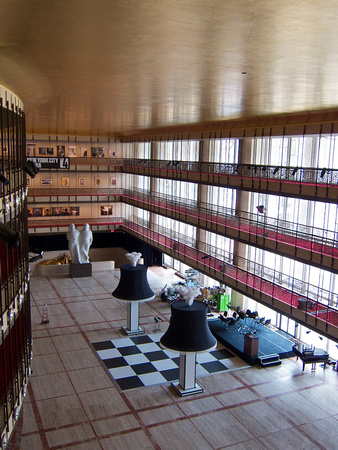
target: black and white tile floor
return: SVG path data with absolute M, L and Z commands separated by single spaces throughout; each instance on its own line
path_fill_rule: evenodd
M 121 391 L 133 389 L 141 387 L 167 383 L 178 380 L 179 376 L 179 353 L 162 349 L 159 342 L 163 333 L 156 333 L 154 334 L 121 338 L 107 341 L 92 343 L 91 346 L 101 362 Z M 246 363 L 219 344 L 216 350 L 197 354 L 196 377 L 249 367 Z

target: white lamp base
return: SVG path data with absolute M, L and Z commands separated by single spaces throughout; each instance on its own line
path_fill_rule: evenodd
M 137 327 L 139 328 L 131 330 L 127 327 L 121 327 L 122 331 L 128 336 L 132 336 L 145 334 L 145 330 L 140 326 Z
M 201 393 L 205 390 L 199 385 L 200 384 L 195 383 L 195 386 L 191 388 L 184 389 L 180 386 L 179 382 L 176 382 L 171 384 L 172 386 L 179 395 L 183 397 L 184 396 L 185 396 Z
M 203 392 L 203 388 L 196 383 L 196 352 L 190 353 L 180 353 L 179 372 L 179 382 L 172 383 L 173 387 L 180 396 L 185 396 L 199 393 Z
M 127 335 L 130 336 L 145 334 L 145 330 L 139 325 L 139 301 L 130 301 L 128 302 L 127 313 L 127 325 L 126 327 L 122 327 L 123 332 Z

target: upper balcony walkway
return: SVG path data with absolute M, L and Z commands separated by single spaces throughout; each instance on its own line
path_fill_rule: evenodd
M 300 262 L 338 273 L 338 257 L 337 236 L 332 231 L 291 222 L 278 220 L 258 213 L 236 212 L 232 209 L 202 202 L 198 207 L 196 201 L 156 193 L 142 190 L 118 189 L 88 189 L 84 190 L 67 190 L 69 202 L 73 204 L 90 201 L 95 202 L 120 201 L 145 210 L 187 223 L 196 227 L 222 235 L 234 240 L 285 256 L 290 257 Z M 57 203 L 60 196 L 65 201 L 65 189 L 50 188 L 50 197 L 38 196 L 45 193 L 45 189 L 36 189 L 28 194 L 29 207 L 38 206 L 40 197 L 42 203 L 47 200 L 52 203 Z M 41 218 L 29 217 L 29 228 L 40 228 L 43 223 L 51 227 L 63 225 L 65 217 L 46 216 Z M 92 225 L 112 222 L 116 222 L 115 218 L 105 217 L 87 219 Z M 72 220 L 80 221 L 78 217 L 72 217 Z
M 284 196 L 288 196 L 311 200 L 336 203 L 338 199 L 338 170 L 322 168 L 310 168 L 241 164 L 230 164 L 180 161 L 172 161 L 141 159 L 122 159 L 121 172 L 130 173 L 152 177 L 165 178 L 199 183 L 255 192 L 260 192 Z

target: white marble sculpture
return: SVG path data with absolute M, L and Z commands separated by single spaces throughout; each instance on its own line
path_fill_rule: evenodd
M 70 224 L 67 234 L 68 246 L 70 253 L 71 257 L 71 261 L 74 265 L 79 263 L 79 236 L 80 232 L 75 228 L 74 224 Z
M 133 252 L 131 253 L 127 253 L 126 256 L 128 260 L 132 266 L 132 267 L 136 267 L 138 261 L 142 256 L 143 255 L 139 252 Z
M 186 305 L 191 306 L 193 303 L 194 299 L 200 295 L 201 291 L 199 287 L 195 286 L 191 286 L 183 285 L 185 286 L 180 286 L 178 287 L 178 291 L 185 301 Z
M 79 252 L 79 263 L 82 264 L 89 263 L 89 249 L 92 243 L 93 239 L 92 231 L 90 229 L 89 224 L 85 224 L 82 230 L 80 231 L 78 240 Z

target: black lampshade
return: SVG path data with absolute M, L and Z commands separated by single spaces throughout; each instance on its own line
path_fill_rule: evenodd
M 0 182 L 5 186 L 9 185 L 10 181 L 0 172 Z
M 18 241 L 19 237 L 19 233 L 13 230 L 8 226 L 2 223 L 0 223 L 0 241 L 2 241 L 6 243 L 9 247 L 11 247 Z
M 169 349 L 181 352 L 200 352 L 208 350 L 212 348 L 216 345 L 216 340 L 209 328 L 207 321 L 207 305 L 201 302 L 196 301 L 190 306 L 187 305 L 185 301 L 178 301 L 171 304 L 171 316 L 169 328 L 160 340 L 161 345 Z
M 119 283 L 117 287 L 112 294 L 115 299 L 122 300 L 128 300 L 132 301 L 149 300 L 155 297 L 154 293 L 151 289 L 148 283 L 147 276 L 147 267 L 139 264 L 134 267 L 130 264 L 125 264 L 120 266 L 120 279 Z

